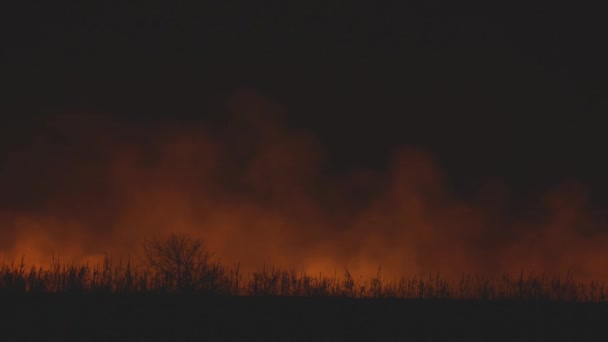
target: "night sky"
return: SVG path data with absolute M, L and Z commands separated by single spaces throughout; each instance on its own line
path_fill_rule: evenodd
M 400 1 L 381 1 L 376 3 L 336 2 L 300 7 L 277 2 L 209 6 L 195 3 L 163 4 L 154 1 L 135 5 L 107 1 L 98 6 L 21 5 L 5 12 L 2 73 L 4 122 L 2 126 L 3 147 L 28 136 L 28 118 L 42 116 L 54 111 L 83 110 L 130 118 L 142 123 L 173 118 L 192 120 L 208 117 L 233 90 L 243 87 L 253 89 L 285 107 L 291 125 L 310 129 L 331 152 L 332 168 L 354 165 L 384 166 L 389 150 L 396 145 L 411 144 L 426 147 L 438 156 L 456 186 L 466 191 L 480 178 L 497 177 L 522 190 L 573 178 L 590 185 L 601 198 L 608 191 L 603 153 L 606 140 L 600 120 L 607 107 L 605 57 L 600 16 L 591 9 L 582 14 L 569 8 L 468 8 L 437 3 L 406 4 Z
M 501 179 L 512 192 L 523 197 L 573 179 L 587 185 L 594 203 L 601 207 L 608 199 L 604 151 L 607 141 L 601 120 L 608 107 L 603 22 L 600 9 L 561 7 L 467 7 L 451 2 L 360 1 L 308 2 L 302 7 L 280 1 L 227 3 L 211 6 L 204 2 L 141 2 L 104 1 L 97 5 L 88 3 L 68 4 L 19 2 L 3 7 L 1 59 L 2 154 L 25 145 L 37 134 L 37 122 L 57 113 L 93 113 L 128 121 L 140 127 L 165 121 L 196 122 L 203 120 L 220 120 L 227 100 L 237 91 L 252 91 L 283 107 L 288 125 L 313 133 L 330 156 L 323 167 L 327 174 L 357 167 L 386 168 L 392 148 L 410 144 L 429 150 L 438 159 L 454 191 L 464 196 L 476 192 L 483 181 Z

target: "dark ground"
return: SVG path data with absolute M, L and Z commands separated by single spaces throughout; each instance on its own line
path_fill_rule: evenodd
M 190 296 L 160 295 L 103 295 L 44 295 L 12 296 L 4 295 L 0 299 L 2 341 L 47 340 L 112 341 L 182 341 L 189 340 L 212 341 L 409 341 L 608 341 L 608 305 L 540 302 L 422 301 L 330 298 L 246 297 L 211 298 Z

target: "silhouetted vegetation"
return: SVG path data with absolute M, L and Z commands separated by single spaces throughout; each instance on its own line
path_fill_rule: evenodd
M 11 321 L 0 320 L 3 336 L 11 340 L 87 339 L 92 336 L 106 340 L 179 340 L 196 338 L 202 340 L 288 340 L 292 341 L 343 340 L 489 341 L 570 340 L 604 341 L 608 337 L 604 327 L 608 318 L 608 290 L 603 283 L 577 281 L 570 275 L 559 277 L 520 274 L 516 276 L 490 277 L 466 275 L 457 280 L 449 280 L 437 275 L 422 277 L 404 277 L 391 281 L 384 279 L 380 271 L 370 279 L 356 280 L 347 269 L 341 276 L 312 275 L 269 267 L 246 275 L 237 265 L 225 266 L 211 256 L 201 241 L 173 234 L 169 238 L 146 241 L 146 262 L 139 264 L 113 260 L 107 255 L 102 265 L 67 265 L 53 259 L 47 268 L 28 267 L 24 262 L 5 262 L 0 265 L 0 314 L 11 316 Z
M 47 268 L 28 267 L 23 263 L 5 263 L 0 266 L 0 291 L 15 293 L 161 293 L 189 292 L 204 294 L 242 296 L 277 296 L 379 298 L 424 299 L 525 300 L 538 300 L 580 302 L 603 302 L 608 298 L 608 289 L 604 283 L 576 281 L 570 274 L 563 277 L 551 277 L 543 275 L 533 275 L 505 276 L 498 278 L 466 275 L 456 281 L 445 279 L 438 275 L 430 275 L 426 277 L 403 277 L 392 282 L 382 279 L 380 271 L 372 278 L 357 282 L 346 269 L 343 276 L 313 276 L 291 270 L 283 270 L 276 268 L 265 268 L 250 274 L 243 274 L 237 265 L 228 268 L 210 257 L 203 249 L 191 244 L 184 244 L 172 237 L 167 246 L 176 249 L 171 260 L 168 252 L 155 245 L 158 251 L 149 251 L 149 265 L 134 265 L 129 262 L 114 263 L 110 257 L 106 257 L 102 265 L 63 265 L 55 261 Z M 182 260 L 178 257 L 179 251 L 188 251 L 187 258 Z

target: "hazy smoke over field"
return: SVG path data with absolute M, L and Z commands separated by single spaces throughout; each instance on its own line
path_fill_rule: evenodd
M 106 253 L 136 259 L 141 255 L 143 238 L 182 231 L 204 238 L 210 250 L 225 263 L 239 262 L 248 270 L 267 265 L 295 268 L 312 272 L 343 272 L 345 266 L 354 274 L 374 274 L 381 265 L 384 274 L 413 274 L 433 272 L 449 275 L 529 271 L 555 273 L 573 272 L 577 276 L 607 280 L 608 235 L 603 229 L 604 224 L 587 210 L 585 190 L 578 184 L 566 184 L 538 199 L 535 211 L 528 215 L 512 215 L 507 208 L 507 188 L 490 184 L 473 200 L 462 200 L 448 192 L 443 173 L 433 155 L 415 147 L 396 148 L 388 170 L 356 170 L 331 176 L 322 171 L 326 156 L 322 147 L 310 133 L 289 128 L 282 124 L 272 104 L 251 92 L 236 93 L 231 103 L 232 114 L 222 124 L 173 124 L 134 126 L 82 113 L 51 118 L 27 144 L 16 145 L 5 159 L 0 187 L 0 249 L 7 260 L 25 255 L 26 261 L 48 266 L 52 253 L 66 261 L 97 261 Z

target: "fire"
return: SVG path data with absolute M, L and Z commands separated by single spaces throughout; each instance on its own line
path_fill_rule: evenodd
M 240 263 L 244 270 L 252 271 L 265 266 L 292 268 L 310 273 L 342 274 L 346 267 L 353 275 L 375 275 L 380 267 L 386 276 L 436 273 L 456 277 L 466 273 L 493 274 L 527 272 L 571 273 L 583 279 L 608 280 L 604 261 L 608 257 L 606 225 L 589 210 L 584 187 L 575 183 L 569 183 L 538 200 L 538 211 L 525 217 L 509 213 L 507 191 L 499 182 L 491 181 L 476 199 L 460 199 L 448 190 L 447 179 L 438 162 L 430 153 L 413 146 L 396 149 L 389 170 L 354 170 L 337 175 L 329 175 L 322 171 L 328 157 L 319 143 L 311 134 L 285 126 L 275 115 L 276 106 L 253 94 L 241 94 L 234 97 L 231 118 L 222 124 L 171 124 L 137 127 L 98 116 L 64 116 L 50 119 L 28 146 L 16 148 L 6 162 L 7 176 L 0 181 L 0 248 L 6 260 L 25 258 L 26 262 L 42 266 L 49 265 L 52 256 L 77 263 L 101 261 L 105 254 L 139 260 L 142 256 L 142 242 L 147 237 L 180 232 L 203 238 L 209 250 L 224 263 Z

